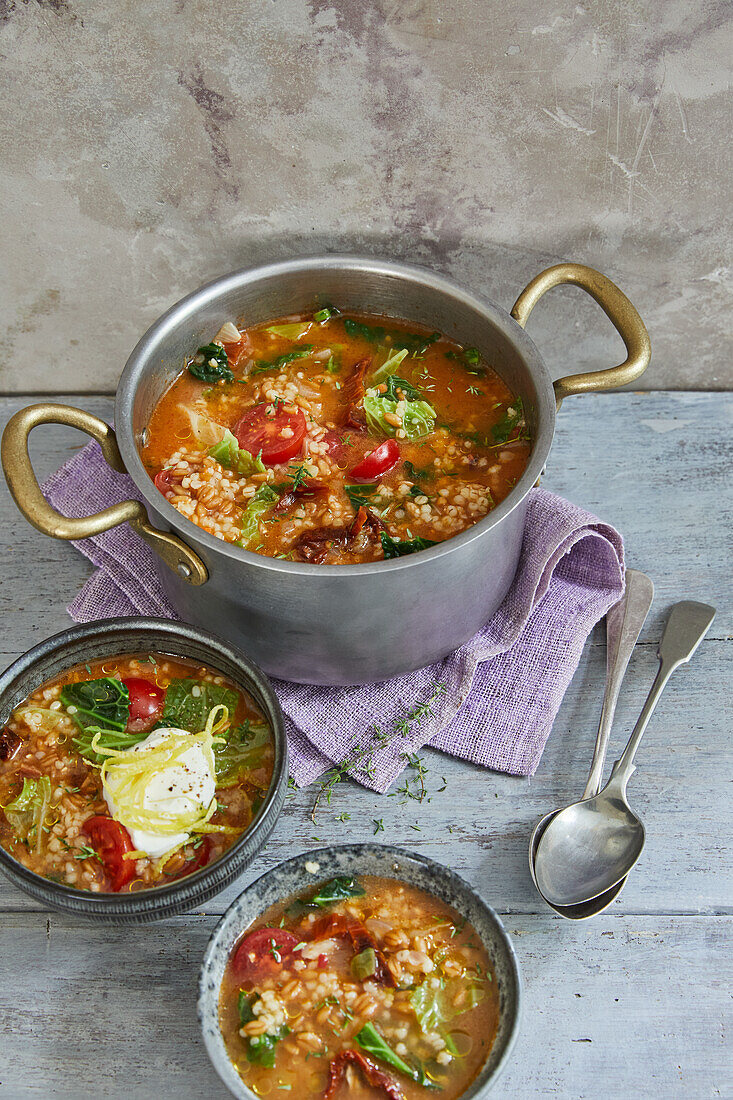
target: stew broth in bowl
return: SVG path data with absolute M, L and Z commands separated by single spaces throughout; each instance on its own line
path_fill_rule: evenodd
M 272 781 L 274 762 L 273 731 L 248 694 L 206 664 L 162 653 L 114 657 L 74 667 L 42 685 L 14 710 L 0 735 L 0 844 L 16 861 L 39 876 L 89 893 L 131 893 L 175 882 L 217 861 L 251 825 Z
M 219 998 L 220 1027 L 229 1056 L 247 1087 L 257 1096 L 276 1095 L 283 1089 L 295 1100 L 316 1097 L 333 1100 L 385 1098 L 419 1100 L 438 1088 L 444 1100 L 454 1100 L 467 1090 L 488 1059 L 498 1030 L 500 999 L 491 959 L 476 930 L 449 905 L 421 888 L 389 877 L 339 875 L 266 910 L 235 945 L 225 971 Z
M 414 553 L 450 538 L 479 521 L 506 497 L 526 467 L 531 445 L 522 404 L 475 348 L 464 348 L 443 334 L 390 318 L 341 313 L 331 306 L 313 314 L 240 329 L 227 322 L 210 344 L 201 347 L 155 407 L 144 437 L 143 460 L 158 489 L 181 514 L 217 538 L 264 555 L 317 564 L 344 564 L 377 561 Z

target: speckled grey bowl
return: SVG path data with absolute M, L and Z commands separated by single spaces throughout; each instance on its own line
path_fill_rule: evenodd
M 326 878 L 341 874 L 368 874 L 401 880 L 429 892 L 453 907 L 474 926 L 492 959 L 500 995 L 500 1022 L 495 1042 L 481 1073 L 462 1095 L 462 1100 L 486 1096 L 507 1062 L 519 1028 L 521 985 L 518 964 L 511 941 L 495 911 L 458 875 L 432 860 L 391 846 L 368 843 L 336 846 L 310 851 L 278 865 L 246 888 L 229 908 L 215 929 L 206 949 L 199 982 L 198 1014 L 207 1051 L 218 1074 L 234 1096 L 246 1100 L 257 1100 L 256 1095 L 246 1087 L 228 1055 L 219 1025 L 219 995 L 225 967 L 234 945 L 248 926 L 269 906 Z M 313 861 L 320 866 L 315 874 L 305 869 Z
M 135 925 L 171 916 L 195 907 L 226 888 L 242 873 L 266 842 L 281 812 L 287 787 L 287 745 L 280 706 L 265 674 L 238 650 L 208 632 L 180 622 L 163 619 L 134 617 L 97 621 L 52 636 L 26 652 L 0 675 L 0 729 L 5 725 L 13 709 L 41 685 L 75 664 L 138 652 L 160 652 L 200 661 L 231 679 L 253 698 L 272 728 L 275 745 L 274 771 L 269 790 L 250 828 L 215 862 L 174 883 L 130 894 L 104 893 L 95 894 L 51 881 L 28 870 L 0 847 L 0 870 L 18 887 L 48 906 L 87 919 Z

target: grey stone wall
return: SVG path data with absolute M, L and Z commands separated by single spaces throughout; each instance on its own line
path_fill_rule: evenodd
M 621 284 L 649 324 L 655 358 L 643 382 L 646 388 L 725 388 L 732 380 L 728 316 L 732 282 L 728 214 L 730 206 L 730 6 L 720 0 L 556 0 L 497 3 L 480 0 L 343 0 L 243 0 L 239 3 L 184 0 L 3 0 L 1 29 L 3 150 L 0 166 L 3 194 L 2 390 L 14 392 L 112 390 L 128 353 L 148 324 L 177 298 L 218 273 L 271 258 L 329 250 L 401 257 L 442 270 L 508 308 L 526 281 L 551 262 L 570 258 L 596 266 Z M 617 359 L 623 348 L 599 310 L 577 290 L 557 289 L 540 304 L 529 328 L 556 374 Z

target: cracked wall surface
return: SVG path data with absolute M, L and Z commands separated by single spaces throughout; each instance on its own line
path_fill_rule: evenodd
M 179 297 L 221 272 L 275 258 L 334 251 L 402 258 L 446 272 L 474 291 L 509 308 L 521 287 L 544 266 L 565 258 L 588 263 L 614 278 L 635 302 L 650 330 L 655 355 L 643 388 L 728 388 L 733 378 L 728 320 L 733 279 L 730 249 L 731 7 L 720 0 L 605 0 L 496 3 L 485 0 L 343 0 L 247 0 L 237 3 L 194 0 L 1 0 L 3 158 L 0 165 L 3 198 L 2 389 L 7 392 L 112 391 L 127 356 L 147 326 Z M 623 358 L 622 344 L 596 306 L 575 290 L 561 287 L 538 306 L 529 328 L 555 375 Z

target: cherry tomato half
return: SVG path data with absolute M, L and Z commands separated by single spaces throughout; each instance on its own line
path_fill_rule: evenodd
M 129 695 L 129 715 L 126 729 L 130 732 L 139 732 L 150 729 L 154 723 L 162 714 L 165 696 L 165 690 L 149 680 L 137 677 L 123 679 L 123 684 L 127 687 Z
M 399 447 L 395 440 L 387 439 L 371 452 L 367 453 L 361 461 L 352 469 L 350 477 L 359 481 L 370 481 L 383 476 L 394 468 L 400 457 Z
M 238 948 L 233 961 L 234 970 L 239 980 L 255 980 L 267 973 L 271 973 L 281 969 L 284 961 L 289 959 L 298 943 L 297 938 L 285 929 L 264 927 L 256 930 L 245 937 Z
M 109 817 L 98 815 L 88 819 L 82 827 L 82 832 L 89 837 L 91 845 L 98 854 L 108 876 L 112 890 L 118 892 L 135 877 L 135 861 L 123 859 L 124 854 L 134 849 L 128 832 L 120 823 Z
M 168 469 L 162 469 L 154 476 L 154 484 L 157 489 L 165 495 L 169 492 L 172 486 L 172 470 Z
M 245 449 L 255 456 L 261 452 L 262 460 L 267 466 L 285 462 L 299 453 L 306 431 L 306 419 L 301 409 L 297 409 L 295 413 L 284 412 L 282 402 L 257 404 L 247 411 L 234 426 L 233 431 L 241 448 Z

